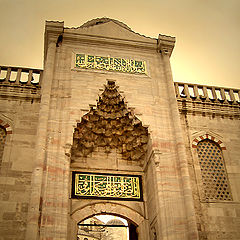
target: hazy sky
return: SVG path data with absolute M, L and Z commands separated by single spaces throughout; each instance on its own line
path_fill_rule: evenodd
M 159 33 L 176 37 L 177 41 L 171 59 L 174 81 L 186 82 L 220 86 L 240 88 L 240 0 L 117 0 L 22 0 L 0 0 L 0 65 L 20 66 L 36 68 L 42 68 L 43 56 L 43 45 L 45 20 L 55 20 L 64 21 L 66 27 L 76 27 L 81 25 L 87 21 L 99 17 L 107 17 L 116 19 L 123 22 L 136 32 L 152 37 L 157 38 Z

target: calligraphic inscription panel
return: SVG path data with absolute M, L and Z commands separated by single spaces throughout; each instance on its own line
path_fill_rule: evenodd
M 144 61 L 140 61 L 129 59 L 120 58 L 108 57 L 98 56 L 83 54 L 76 54 L 75 59 L 75 66 L 76 68 L 87 69 L 93 69 L 111 71 L 123 72 L 128 73 L 132 73 L 147 74 L 146 66 L 146 62 Z
M 98 174 L 75 172 L 73 172 L 72 184 L 72 198 L 103 198 L 107 199 L 130 200 L 142 200 L 141 180 L 141 176 L 129 175 L 116 175 Z

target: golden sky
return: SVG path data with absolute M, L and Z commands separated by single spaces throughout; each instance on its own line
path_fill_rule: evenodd
M 159 33 L 176 37 L 176 44 L 171 59 L 174 81 L 185 82 L 228 87 L 240 88 L 240 0 L 0 0 L 0 65 L 19 66 L 35 68 L 43 68 L 43 44 L 45 20 L 55 20 L 64 21 L 65 27 L 76 27 L 81 25 L 89 20 L 99 17 L 107 17 L 116 19 L 123 22 L 136 32 L 152 37 L 157 38 Z

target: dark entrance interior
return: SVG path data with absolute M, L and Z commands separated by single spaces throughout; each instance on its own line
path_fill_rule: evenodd
M 133 223 L 129 223 L 129 240 L 138 240 L 138 235 L 136 229 L 137 228 Z

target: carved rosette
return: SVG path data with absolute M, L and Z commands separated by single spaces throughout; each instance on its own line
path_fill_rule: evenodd
M 110 153 L 112 149 L 116 149 L 118 153 L 121 153 L 124 159 L 134 161 L 143 160 L 147 149 L 148 135 L 148 129 L 142 125 L 141 121 L 137 117 L 133 115 L 132 111 L 128 109 L 123 97 L 119 93 L 114 81 L 108 81 L 104 91 L 101 95 L 98 100 L 96 109 L 91 108 L 89 112 L 82 117 L 81 122 L 77 124 L 74 133 L 72 151 L 72 157 L 86 157 L 91 153 L 100 147 L 103 148 L 106 153 Z

